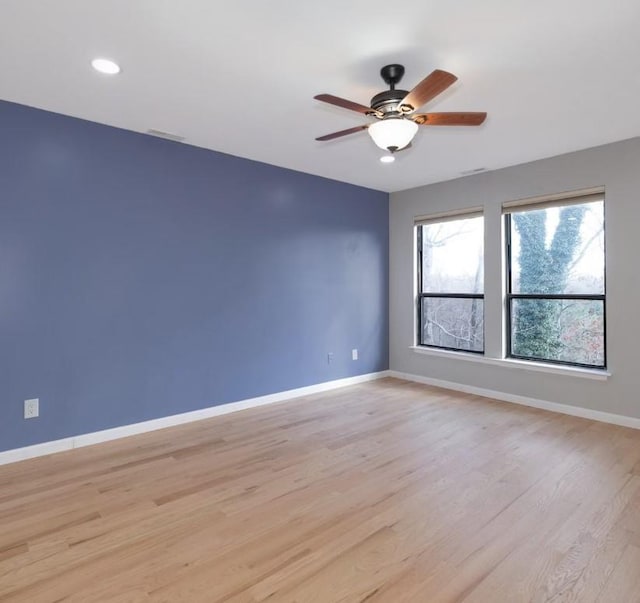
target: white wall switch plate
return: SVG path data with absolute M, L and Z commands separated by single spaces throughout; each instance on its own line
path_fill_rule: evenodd
M 39 399 L 30 399 L 24 401 L 24 418 L 27 419 L 35 418 L 39 416 Z
M 358 360 L 358 349 L 352 349 L 352 360 Z

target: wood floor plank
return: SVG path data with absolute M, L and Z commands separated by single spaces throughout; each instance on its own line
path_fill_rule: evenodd
M 77 602 L 336 603 L 456 603 L 629 603 L 640 602 L 640 432 L 393 379 L 386 379 L 37 459 L 0 467 L 0 601 L 39 603 Z
M 606 603 L 618 601 L 623 601 L 627 603 L 636 603 L 640 602 L 640 572 L 638 571 L 640 567 L 640 548 L 630 544 L 625 550 L 622 556 L 617 564 L 613 573 L 598 599 L 598 603 Z

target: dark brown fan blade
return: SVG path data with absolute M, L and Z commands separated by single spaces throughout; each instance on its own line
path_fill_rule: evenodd
M 485 121 L 487 114 L 484 112 L 445 112 L 441 113 L 435 113 L 415 114 L 410 116 L 412 120 L 420 125 L 435 126 L 476 126 L 481 124 Z
M 316 138 L 317 141 L 325 141 L 330 140 L 347 135 L 361 131 L 367 129 L 369 125 L 361 125 L 344 130 L 336 132 Z
M 404 113 L 411 112 L 417 109 L 434 98 L 448 88 L 457 80 L 456 76 L 448 72 L 440 70 L 434 70 L 430 75 L 425 78 L 403 99 L 399 105 Z
M 328 94 L 315 95 L 315 99 L 340 107 L 368 115 L 376 115 L 378 112 L 371 108 L 345 99 Z

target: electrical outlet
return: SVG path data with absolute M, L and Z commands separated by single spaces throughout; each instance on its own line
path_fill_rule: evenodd
M 39 399 L 30 399 L 24 401 L 24 418 L 27 419 L 35 418 L 39 416 Z
M 352 360 L 358 360 L 358 349 L 352 349 Z
M 329 352 L 327 355 L 327 363 L 330 364 L 332 363 L 334 354 L 332 353 L 334 352 Z

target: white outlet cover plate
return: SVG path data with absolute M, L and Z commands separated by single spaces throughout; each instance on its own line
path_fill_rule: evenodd
M 358 349 L 352 349 L 352 360 L 358 360 Z
M 24 418 L 27 419 L 31 418 L 35 418 L 39 416 L 39 399 L 30 399 L 24 401 Z

